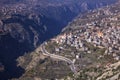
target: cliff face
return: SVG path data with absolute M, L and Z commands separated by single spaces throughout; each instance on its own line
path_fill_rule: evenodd
M 16 59 L 20 56 L 24 54 L 26 52 L 30 52 L 44 41 L 60 33 L 63 27 L 76 16 L 80 13 L 82 13 L 88 10 L 93 9 L 104 6 L 108 4 L 111 4 L 116 2 L 118 0 L 111 0 L 107 1 L 101 0 L 98 2 L 97 0 L 93 1 L 85 0 L 75 0 L 77 1 L 71 0 L 28 0 L 3 0 L 5 1 L 0 1 L 0 42 L 1 45 L 0 48 L 1 53 L 0 54 L 0 63 L 1 61 L 4 66 L 5 64 L 5 72 L 0 73 L 3 75 L 8 75 L 8 77 L 4 77 L 5 78 L 19 77 L 24 70 L 20 68 L 20 71 L 18 67 L 17 69 L 16 63 Z M 15 67 L 17 72 L 21 71 L 16 76 L 13 71 L 15 69 L 12 67 Z M 6 58 L 6 56 L 8 56 L 11 58 Z M 2 75 L 0 78 L 4 78 L 3 77 Z

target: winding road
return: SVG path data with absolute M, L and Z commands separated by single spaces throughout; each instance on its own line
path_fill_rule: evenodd
M 75 75 L 77 73 L 76 68 L 73 62 L 73 61 L 68 58 L 61 56 L 49 53 L 45 48 L 45 43 L 44 43 L 42 44 L 41 45 L 41 50 L 43 54 L 43 55 L 48 56 L 52 58 L 57 59 L 63 61 L 64 61 L 69 64 L 70 68 Z M 38 50 L 38 52 L 39 52 L 39 51 Z

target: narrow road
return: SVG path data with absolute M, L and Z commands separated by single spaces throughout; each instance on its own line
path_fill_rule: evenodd
M 46 50 L 44 44 L 45 46 L 44 42 L 41 46 L 41 50 L 43 54 L 43 55 L 48 56 L 52 58 L 56 59 L 67 62 L 69 64 L 72 71 L 73 72 L 76 74 L 77 73 L 76 68 L 72 60 L 69 59 L 65 57 L 53 54 L 52 54 L 47 51 Z

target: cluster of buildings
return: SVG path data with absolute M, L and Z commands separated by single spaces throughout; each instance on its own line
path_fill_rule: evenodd
M 76 48 L 88 53 L 92 53 L 91 52 L 87 46 L 85 44 L 86 42 L 91 44 L 95 46 L 93 47 L 105 48 L 106 50 L 104 54 L 107 55 L 111 55 L 113 56 L 115 60 L 120 60 L 120 25 L 118 21 L 120 20 L 119 12 L 120 12 L 118 8 L 118 10 L 114 10 L 112 13 L 111 10 L 107 9 L 105 10 L 93 11 L 92 18 L 90 13 L 90 15 L 87 15 L 87 19 L 88 18 L 93 21 L 87 22 L 83 25 L 85 26 L 81 25 L 78 25 L 80 24 L 74 25 L 73 23 L 72 27 L 75 26 L 80 26 L 76 29 L 72 29 L 74 30 L 67 33 L 62 34 L 56 38 L 52 39 L 52 41 L 54 41 L 58 43 L 58 44 L 62 44 L 65 43 L 70 45 L 76 47 Z M 83 23 L 80 21 L 84 20 L 84 18 L 79 20 L 76 22 Z
M 61 44 L 65 43 L 72 46 L 77 47 L 75 48 L 79 49 L 83 51 L 86 51 L 87 53 L 91 53 L 91 52 L 88 47 L 84 44 L 86 42 L 91 44 L 95 46 L 95 47 L 104 48 L 106 49 L 105 54 L 108 55 L 113 55 L 113 56 L 116 60 L 120 60 L 120 27 L 116 26 L 118 27 L 115 27 L 109 26 L 102 29 L 101 27 L 85 26 L 83 27 L 82 27 L 78 30 L 68 33 L 63 34 L 59 36 L 56 38 L 52 39 L 52 41 L 54 41 L 59 44 Z

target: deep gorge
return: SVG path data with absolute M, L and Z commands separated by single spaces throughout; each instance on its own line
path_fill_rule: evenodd
M 71 21 L 80 13 L 85 13 L 86 11 L 95 9 L 112 3 L 114 2 L 112 0 L 105 3 L 104 1 L 103 5 L 100 5 L 97 1 L 96 3 L 92 2 L 88 4 L 88 3 L 83 4 L 82 8 L 81 6 L 82 2 L 80 2 L 77 4 L 66 4 L 59 6 L 56 5 L 42 8 L 44 6 L 34 5 L 31 9 L 31 11 L 30 11 L 26 9 L 26 12 L 21 12 L 13 13 L 7 14 L 8 18 L 6 17 L 4 17 L 0 18 L 3 24 L 0 27 L 0 29 L 4 30 L 4 31 L 8 33 L 4 35 L 0 35 L 0 61 L 5 67 L 5 68 L 4 72 L 0 72 L 0 80 L 7 80 L 13 78 L 17 78 L 21 76 L 24 72 L 24 69 L 20 68 L 22 67 L 17 67 L 17 63 L 16 59 L 20 56 L 23 56 L 24 54 L 32 51 L 39 45 L 44 41 L 48 40 L 53 37 L 58 35 L 65 26 Z M 114 1 L 115 3 L 116 1 L 116 0 Z M 88 6 L 85 6 L 86 5 Z

